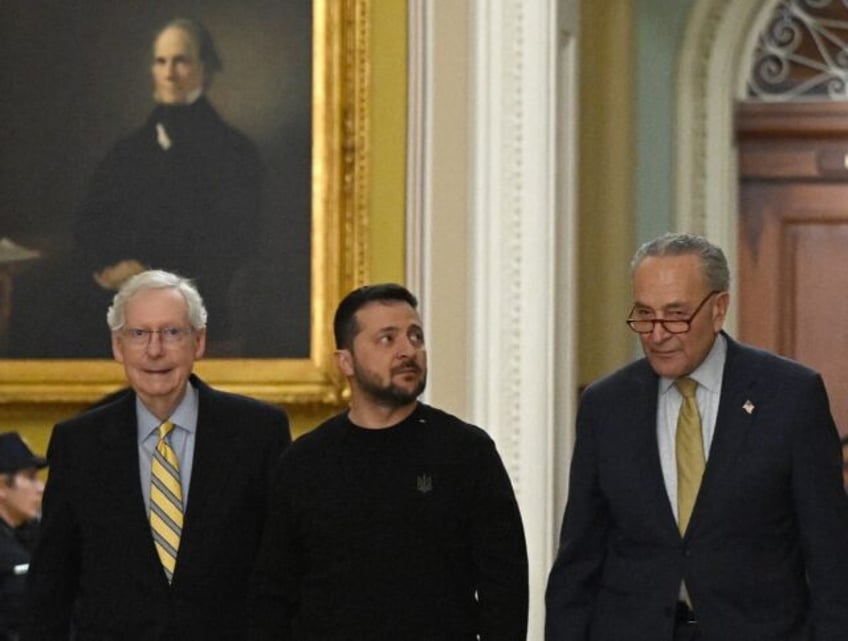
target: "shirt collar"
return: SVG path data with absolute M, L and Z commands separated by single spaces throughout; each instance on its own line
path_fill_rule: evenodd
M 182 103 L 163 103 L 159 101 L 154 91 L 153 96 L 154 102 L 159 105 L 174 106 L 187 106 L 192 105 L 202 96 L 204 91 L 203 86 L 198 88 L 189 94 L 186 101 Z
M 183 398 L 169 418 L 178 427 L 192 433 L 196 431 L 198 410 L 198 393 L 195 387 L 189 382 Z M 136 395 L 136 406 L 139 442 L 142 442 L 155 432 L 162 422 L 148 410 Z

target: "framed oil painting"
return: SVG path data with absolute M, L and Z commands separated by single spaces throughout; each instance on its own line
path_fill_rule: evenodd
M 196 365 L 199 374 L 216 386 L 281 403 L 338 404 L 343 384 L 332 367 L 332 315 L 336 302 L 352 287 L 365 282 L 367 153 L 368 0 L 159 0 L 119 3 L 92 0 L 83 6 L 13 0 L 0 4 L 4 95 L 0 103 L 2 140 L 0 183 L 0 403 L 92 402 L 123 384 L 123 372 L 112 360 L 105 314 L 114 291 L 115 270 L 129 264 L 175 271 L 195 280 L 209 310 L 207 356 Z M 162 57 L 153 51 L 162 27 L 178 17 L 203 25 L 203 90 L 177 109 L 154 96 L 154 75 Z

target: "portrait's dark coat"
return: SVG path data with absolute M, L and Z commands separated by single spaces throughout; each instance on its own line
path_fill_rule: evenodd
M 124 259 L 136 259 L 148 268 L 165 269 L 196 280 L 210 315 L 210 337 L 217 340 L 226 336 L 229 330 L 228 290 L 237 272 L 257 250 L 263 166 L 257 149 L 245 136 L 226 123 L 203 96 L 190 105 L 158 105 L 142 127 L 115 145 L 95 172 L 87 195 L 77 211 L 74 235 L 78 263 L 88 276 Z

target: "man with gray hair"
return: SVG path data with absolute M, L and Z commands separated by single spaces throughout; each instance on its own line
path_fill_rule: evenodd
M 114 359 L 122 364 L 132 391 L 54 427 L 47 452 L 51 470 L 45 491 L 40 538 L 31 562 L 23 640 L 67 640 L 73 628 L 78 639 L 236 640 L 242 637 L 248 581 L 264 525 L 268 486 L 272 468 L 291 439 L 286 414 L 275 406 L 213 389 L 192 373 L 194 362 L 205 354 L 207 311 L 193 283 L 172 273 L 152 270 L 131 277 L 116 294 L 107 315 Z
M 700 236 L 669 233 L 640 247 L 632 262 L 633 305 L 626 323 L 639 337 L 645 357 L 589 386 L 582 396 L 559 552 L 548 580 L 546 641 L 824 641 L 848 638 L 848 505 L 841 484 L 839 442 L 823 381 L 817 373 L 791 360 L 736 342 L 722 330 L 729 304 L 730 275 L 723 251 Z

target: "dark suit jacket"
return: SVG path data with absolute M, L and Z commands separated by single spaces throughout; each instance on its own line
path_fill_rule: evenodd
M 702 641 L 784 641 L 848 639 L 848 504 L 841 484 L 839 443 L 821 376 L 799 364 L 729 340 L 715 433 L 697 502 L 685 538 L 680 537 L 663 481 L 656 434 L 658 378 L 644 358 L 587 388 L 580 403 L 569 491 L 558 555 L 550 575 L 547 592 L 546 640 L 551 641 L 656 641 L 672 639 L 674 606 L 684 577 L 699 621 Z M 743 408 L 749 400 L 754 409 L 749 413 Z
M 199 409 L 192 476 L 178 558 L 172 585 L 168 584 L 155 550 L 141 490 L 134 393 L 55 426 L 48 450 L 50 471 L 44 498 L 42 529 L 30 567 L 24 640 L 67 640 L 72 618 L 77 641 L 117 639 L 130 640 L 240 639 L 246 591 L 264 523 L 268 486 L 272 467 L 291 440 L 287 418 L 281 409 L 243 397 L 216 391 L 192 376 L 199 393 Z

